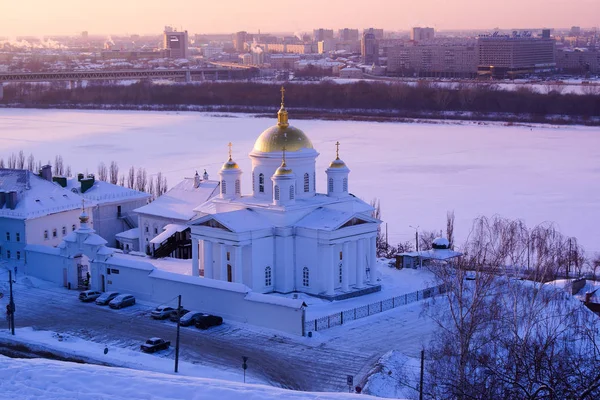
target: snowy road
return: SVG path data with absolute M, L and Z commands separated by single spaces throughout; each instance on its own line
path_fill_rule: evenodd
M 400 308 L 318 334 L 313 339 L 280 336 L 275 332 L 262 331 L 243 324 L 226 324 L 208 331 L 200 331 L 193 327 L 181 328 L 181 358 L 186 361 L 227 370 L 241 370 L 241 355 L 249 356 L 249 374 L 272 385 L 301 390 L 322 391 L 346 391 L 346 375 L 352 375 L 358 379 L 364 375 L 378 358 L 392 348 L 399 348 L 412 356 L 412 348 L 419 348 L 423 335 L 411 322 L 417 317 L 421 307 L 417 304 L 404 309 Z M 158 336 L 175 342 L 175 324 L 168 321 L 154 321 L 149 316 L 151 306 L 139 304 L 123 310 L 113 310 L 93 304 L 80 303 L 77 298 L 78 292 L 57 288 L 37 288 L 27 284 L 27 278 L 15 284 L 16 327 L 30 327 L 73 335 L 84 339 L 119 347 L 138 349 L 141 342 L 151 336 Z M 161 357 L 174 358 L 172 349 Z

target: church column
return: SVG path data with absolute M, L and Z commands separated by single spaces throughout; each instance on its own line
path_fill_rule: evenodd
M 369 255 L 368 255 L 370 262 L 370 266 L 369 283 L 374 284 L 376 283 L 377 274 L 376 273 L 377 269 L 376 250 L 376 239 L 377 238 L 374 237 L 370 238 L 370 244 Z
M 213 243 L 207 240 L 203 240 L 203 244 L 204 272 L 204 277 L 206 278 L 213 279 Z
M 227 262 L 228 264 L 227 258 L 226 245 L 224 244 L 219 244 L 220 252 L 220 280 L 227 281 Z
M 350 249 L 349 242 L 344 242 L 342 249 L 342 291 L 346 292 L 349 291 L 349 262 L 351 257 L 349 247 Z
M 364 287 L 363 283 L 364 277 L 364 266 L 365 262 L 364 249 L 364 240 L 360 238 L 357 242 L 356 270 L 356 288 L 360 288 Z
M 326 263 L 325 267 L 326 275 L 326 295 L 334 295 L 334 274 L 335 270 L 334 263 L 334 246 L 329 244 L 326 248 L 326 255 L 325 259 Z
M 198 244 L 198 239 L 192 237 L 192 276 L 199 276 L 199 263 Z
M 243 283 L 243 260 L 242 256 L 243 252 L 243 247 L 241 246 L 235 246 L 235 268 L 234 281 L 237 283 Z

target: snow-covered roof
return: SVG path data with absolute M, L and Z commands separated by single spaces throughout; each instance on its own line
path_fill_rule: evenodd
M 66 189 L 77 193 L 86 199 L 95 201 L 97 204 L 110 203 L 127 199 L 146 199 L 150 198 L 150 194 L 127 188 L 107 182 L 96 180 L 92 186 L 83 193 L 81 193 L 81 183 L 77 178 L 67 179 L 67 185 Z
M 47 215 L 81 208 L 82 202 L 82 197 L 54 183 L 40 177 L 27 170 L 7 169 L 0 169 L 0 191 L 8 192 L 13 191 L 17 191 L 17 203 L 15 209 L 9 209 L 6 203 L 0 210 L 0 217 L 20 219 L 28 219 L 42 217 Z
M 274 227 L 265 218 L 261 218 L 257 213 L 257 212 L 250 209 L 241 209 L 243 210 L 238 210 L 207 215 L 200 218 L 194 221 L 193 225 L 200 225 L 212 219 L 213 219 L 228 229 L 233 232 L 245 232 L 255 230 L 267 229 Z
M 118 239 L 129 239 L 133 240 L 135 239 L 139 239 L 140 235 L 140 231 L 139 226 L 138 228 L 134 228 L 117 234 L 114 236 Z
M 85 239 L 83 243 L 88 245 L 97 246 L 101 246 L 107 244 L 108 242 L 100 236 L 96 234 L 89 234 L 87 238 Z
M 437 246 L 448 248 L 450 246 L 449 242 L 446 238 L 439 237 L 435 239 L 434 239 L 432 243 Z
M 158 269 L 155 269 L 148 275 L 153 278 L 165 279 L 184 283 L 195 284 L 195 285 L 236 292 L 241 293 L 246 293 L 251 292 L 249 288 L 243 284 L 212 279 L 194 276 L 184 275 L 177 273 L 169 272 Z
M 168 224 L 164 227 L 162 232 L 151 240 L 150 243 L 159 244 L 166 240 L 170 237 L 177 232 L 181 232 L 188 228 L 188 226 L 179 224 Z
M 378 221 L 363 214 L 358 214 L 351 211 L 344 211 L 328 208 L 318 208 L 303 218 L 295 224 L 298 227 L 331 231 L 338 229 L 353 218 L 372 223 L 378 222 Z
M 192 219 L 196 214 L 194 211 L 195 208 L 213 197 L 218 193 L 219 181 L 206 180 L 201 181 L 199 186 L 195 188 L 194 178 L 185 178 L 185 179 L 165 193 L 149 204 L 139 208 L 133 211 L 138 213 L 157 216 L 185 221 Z
M 448 249 L 431 249 L 431 250 L 400 253 L 396 255 L 399 256 L 420 257 L 423 259 L 446 260 L 458 257 L 462 255 L 462 253 L 458 252 Z

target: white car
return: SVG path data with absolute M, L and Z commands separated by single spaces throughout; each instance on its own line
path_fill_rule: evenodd
M 175 310 L 173 307 L 161 305 L 151 312 L 151 317 L 155 319 L 164 319 L 168 318 L 171 312 Z

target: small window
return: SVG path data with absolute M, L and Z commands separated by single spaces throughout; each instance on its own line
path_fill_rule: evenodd
M 64 237 L 67 233 L 67 229 L 66 226 L 63 226 L 62 229 L 62 234 Z
M 328 183 L 328 190 L 329 192 L 333 192 L 334 188 L 334 183 L 333 178 L 329 178 Z
M 21 252 L 19 251 L 17 251 L 16 254 L 16 259 L 19 260 L 20 260 L 21 256 Z
M 295 187 L 293 184 L 290 188 L 289 196 L 290 200 L 293 200 L 295 197 Z
M 45 230 L 44 233 L 44 240 L 48 240 L 49 238 L 48 230 Z
M 111 270 L 112 269 L 108 268 L 106 270 L 107 275 L 110 275 L 111 274 Z
M 304 287 L 308 287 L 309 285 L 309 269 L 306 267 L 304 267 L 303 270 L 303 285 Z
M 339 255 L 339 259 L 342 260 L 343 260 L 343 252 L 340 251 Z
M 158 234 L 158 230 L 157 227 L 154 227 L 154 234 Z
M 74 223 L 72 226 L 72 231 L 75 231 L 76 230 L 76 226 Z
M 6 241 L 10 241 L 10 232 L 6 232 Z
M 348 192 L 348 178 L 344 178 L 343 181 L 343 190 L 344 192 Z
M 259 175 L 259 191 L 260 193 L 264 193 L 265 190 L 264 185 L 264 175 L 265 174 L 261 173 Z
M 228 252 L 227 251 L 226 256 L 227 261 L 230 261 L 231 257 L 230 259 L 230 252 Z
M 20 242 L 20 233 L 18 232 L 17 231 L 15 235 L 16 237 L 16 241 L 19 242 Z
M 278 185 L 276 185 L 274 189 L 274 196 L 275 200 L 280 200 L 280 190 Z
M 52 234 L 54 239 L 55 238 L 57 237 L 57 229 L 56 228 L 54 229 L 53 230 Z
M 111 273 L 114 274 L 118 274 L 121 272 L 117 269 L 111 269 Z
M 310 190 L 310 182 L 309 175 L 310 174 L 306 173 L 304 175 L 304 192 L 309 192 Z
M 221 193 L 223 194 L 227 194 L 226 182 L 227 181 L 223 180 L 221 182 Z
M 149 227 L 147 226 L 145 226 L 145 232 L 148 233 L 149 231 Z
M 240 180 L 236 180 L 235 183 L 235 193 L 237 194 L 241 194 L 241 187 Z
M 265 268 L 265 286 L 269 287 L 270 286 L 272 285 L 272 273 L 270 265 Z
M 11 254 L 10 250 L 7 250 L 6 255 L 7 253 L 7 258 L 10 259 L 11 258 Z

